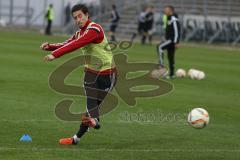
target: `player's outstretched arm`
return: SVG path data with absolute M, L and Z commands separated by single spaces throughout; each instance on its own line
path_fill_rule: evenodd
M 43 50 L 48 51 L 54 51 L 73 41 L 73 39 L 74 41 L 77 33 L 74 35 L 66 41 L 62 43 L 59 43 L 51 44 L 48 42 L 41 43 L 43 44 L 39 47 Z M 44 57 L 44 61 L 51 61 L 55 59 L 55 57 L 51 54 L 48 55 Z
M 44 57 L 44 60 L 47 61 L 51 61 L 64 55 L 65 54 L 72 52 L 88 44 L 95 42 L 100 36 L 101 42 L 104 37 L 103 33 L 101 32 L 103 34 L 100 34 L 100 30 L 92 29 L 90 28 L 86 33 L 77 39 L 75 39 L 67 43 L 61 47 L 53 51 L 52 54 L 50 54 Z
M 69 38 L 69 39 L 62 43 L 56 43 L 50 44 L 49 42 L 45 42 L 41 44 L 40 48 L 43 50 L 48 51 L 56 51 L 54 50 L 58 49 L 62 47 L 68 43 L 73 42 L 71 41 L 75 40 L 75 36 L 76 37 L 74 34 L 73 36 Z
M 45 42 L 39 47 L 43 50 L 48 51 L 53 51 L 63 46 L 64 45 L 60 43 L 52 44 L 48 43 L 50 42 Z
M 100 36 L 100 32 L 99 32 L 95 30 L 91 29 L 92 30 L 89 30 L 83 35 L 79 38 L 70 42 L 56 50 L 52 52 L 52 56 L 54 56 L 56 58 L 63 56 L 63 55 L 74 51 L 88 44 L 95 42 L 98 37 Z M 102 38 L 103 40 L 103 37 Z

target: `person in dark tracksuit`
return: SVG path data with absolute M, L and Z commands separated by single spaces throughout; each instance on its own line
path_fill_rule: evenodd
M 163 57 L 164 50 L 167 50 L 168 56 L 169 68 L 170 72 L 169 74 L 169 78 L 174 78 L 174 67 L 175 61 L 174 56 L 175 58 L 175 51 L 177 47 L 178 49 L 178 45 L 180 38 L 180 24 L 178 18 L 178 17 L 174 12 L 174 7 L 172 6 L 166 6 L 164 9 L 164 13 L 167 17 L 167 23 L 165 36 L 166 40 L 157 45 L 157 50 L 159 58 L 159 67 L 161 68 L 165 67 Z
M 147 35 L 150 45 L 152 42 L 153 27 L 154 21 L 154 8 L 153 6 L 149 6 L 148 9 L 146 16 L 146 24 L 148 32 L 147 31 Z
M 138 24 L 137 33 L 133 33 L 131 38 L 131 42 L 133 42 L 138 35 L 141 36 L 141 44 L 144 45 L 146 40 L 148 30 L 147 26 L 148 28 L 146 21 L 146 17 L 148 8 L 144 7 L 146 8 L 143 8 L 141 12 L 139 13 L 138 18 Z
M 110 30 L 109 35 L 111 39 L 109 40 L 114 41 L 116 41 L 115 35 L 116 29 L 120 20 L 120 16 L 117 10 L 115 5 L 112 5 L 111 20 Z

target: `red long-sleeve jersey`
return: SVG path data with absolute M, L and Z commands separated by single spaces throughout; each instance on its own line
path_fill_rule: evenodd
M 88 44 L 93 43 L 97 44 L 102 42 L 104 38 L 104 32 L 101 26 L 95 23 L 90 25 L 91 21 L 89 20 L 88 20 L 84 27 L 83 27 L 78 31 L 70 38 L 66 41 L 62 43 L 50 44 L 48 49 L 49 51 L 53 51 L 52 54 L 55 58 L 61 57 L 63 55 L 71 52 L 84 46 Z

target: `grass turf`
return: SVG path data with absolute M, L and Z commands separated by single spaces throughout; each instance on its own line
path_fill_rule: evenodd
M 66 37 L 57 36 L 49 37 L 32 33 L 1 32 L 0 43 L 0 114 L 0 159 L 49 159 L 68 160 L 77 158 L 86 160 L 95 159 L 162 159 L 166 160 L 187 159 L 230 159 L 240 159 L 240 129 L 239 125 L 240 109 L 240 101 L 239 68 L 240 51 L 229 51 L 221 48 L 217 49 L 190 47 L 184 46 L 177 51 L 176 58 L 176 68 L 182 68 L 186 69 L 193 68 L 204 70 L 206 74 L 206 79 L 198 81 L 187 78 L 170 80 L 174 87 L 174 91 L 164 96 L 149 98 L 138 98 L 137 106 L 131 108 L 121 100 L 116 110 L 102 118 L 102 129 L 98 131 L 92 130 L 85 136 L 77 146 L 60 146 L 57 141 L 63 137 L 72 136 L 79 127 L 79 122 L 66 122 L 58 120 L 54 114 L 54 105 L 63 98 L 71 98 L 76 100 L 71 110 L 75 112 L 83 111 L 85 107 L 85 102 L 84 98 L 73 96 L 57 94 L 48 87 L 48 76 L 56 67 L 79 53 L 70 54 L 49 63 L 41 61 L 45 53 L 38 48 L 43 41 L 56 42 L 63 41 Z M 196 107 L 203 107 L 209 111 L 210 117 L 210 124 L 206 129 L 198 130 L 188 126 L 185 120 L 189 110 Z M 157 62 L 155 50 L 155 46 L 141 46 L 136 44 L 127 52 L 130 62 Z M 81 69 L 75 71 L 67 78 L 66 82 L 81 85 L 83 72 Z M 19 142 L 20 137 L 26 133 L 30 134 L 34 141 L 30 143 Z

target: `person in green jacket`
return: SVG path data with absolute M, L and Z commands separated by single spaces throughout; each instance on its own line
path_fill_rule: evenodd
M 168 22 L 167 15 L 165 14 L 163 14 L 162 19 L 163 24 L 163 28 L 166 29 L 167 25 L 167 20 Z
M 54 19 L 54 13 L 53 4 L 50 4 L 48 7 L 47 11 L 45 15 L 45 19 L 47 20 L 47 25 L 45 30 L 45 34 L 47 35 L 51 35 L 52 33 L 51 34 L 52 23 Z

